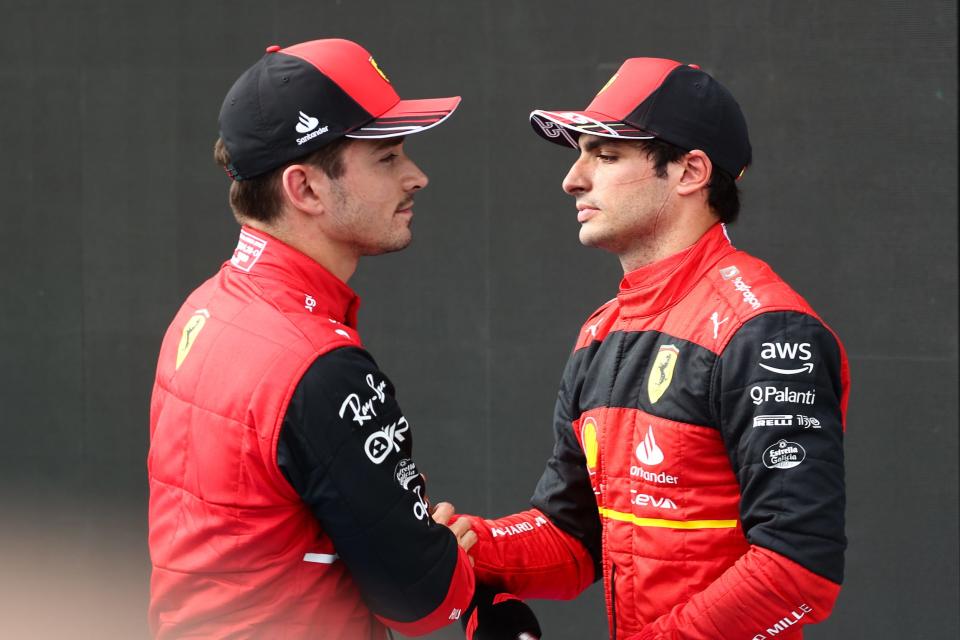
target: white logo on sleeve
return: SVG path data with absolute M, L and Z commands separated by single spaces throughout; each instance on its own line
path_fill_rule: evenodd
M 659 465 L 664 459 L 664 454 L 655 441 L 654 431 L 652 426 L 648 426 L 648 431 L 642 442 L 638 445 L 635 453 L 640 462 L 647 465 L 654 466 Z
M 721 325 L 729 320 L 729 317 L 724 317 L 723 320 L 719 320 L 719 313 L 715 311 L 711 315 L 710 319 L 713 325 L 713 338 L 717 340 L 720 325 Z
M 299 111 L 299 121 L 295 128 L 297 132 L 303 134 L 308 133 L 316 129 L 319 124 L 319 120 L 306 114 L 303 111 Z
M 409 426 L 405 418 L 401 417 L 398 422 L 391 424 L 371 433 L 366 440 L 364 448 L 369 459 L 375 464 L 379 464 L 385 460 L 392 451 L 401 452 L 398 442 L 405 442 L 404 434 L 409 430 Z
M 787 360 L 794 364 L 799 364 L 799 367 L 787 368 L 774 367 L 760 362 L 759 366 L 769 371 L 785 375 L 791 375 L 806 372 L 812 372 L 815 364 L 811 362 L 812 356 L 809 343 L 764 342 L 762 346 L 761 359 L 766 360 L 774 359 Z M 797 360 L 802 361 L 801 365 Z

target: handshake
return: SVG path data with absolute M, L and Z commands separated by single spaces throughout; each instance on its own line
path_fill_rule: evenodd
M 478 581 L 473 599 L 469 607 L 460 619 L 467 640 L 541 640 L 541 629 L 533 611 L 520 599 L 509 593 L 497 592 Z M 469 550 L 477 540 L 476 534 L 470 530 L 469 521 L 462 519 L 449 523 L 454 511 L 452 504 L 443 502 L 436 505 L 432 514 L 434 521 L 449 527 L 456 537 L 459 545 L 465 550 Z

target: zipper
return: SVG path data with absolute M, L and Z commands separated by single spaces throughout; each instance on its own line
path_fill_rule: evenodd
M 617 631 L 616 604 L 615 584 L 616 564 L 611 563 L 610 593 L 611 611 L 611 639 L 616 640 L 617 636 L 616 629 Z

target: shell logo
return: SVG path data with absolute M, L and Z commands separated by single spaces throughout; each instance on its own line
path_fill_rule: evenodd
M 598 459 L 599 447 L 597 433 L 597 425 L 594 418 L 590 417 L 585 419 L 581 428 L 581 442 L 585 454 L 588 471 L 592 474 L 595 473 Z

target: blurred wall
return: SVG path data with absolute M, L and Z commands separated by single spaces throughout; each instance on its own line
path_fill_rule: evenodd
M 371 50 L 403 96 L 463 95 L 463 105 L 446 125 L 408 141 L 408 150 L 432 179 L 418 199 L 414 244 L 405 252 L 364 261 L 351 284 L 365 299 L 360 322 L 365 342 L 398 387 L 405 413 L 415 426 L 418 464 L 430 474 L 432 497 L 454 500 L 460 510 L 496 515 L 523 509 L 551 449 L 550 415 L 562 367 L 583 318 L 615 293 L 621 273 L 616 258 L 579 246 L 573 202 L 558 187 L 573 155 L 535 137 L 525 117 L 532 108 L 582 108 L 625 58 L 644 54 L 698 63 L 732 89 L 749 118 L 755 163 L 743 182 L 744 212 L 731 231 L 735 244 L 771 262 L 841 335 L 849 352 L 853 379 L 847 434 L 849 547 L 846 585 L 831 620 L 809 630 L 807 638 L 954 638 L 958 632 L 957 38 L 955 1 L 670 2 L 279 2 L 219 1 L 117 2 L 0 0 L 0 268 L 4 310 L 0 317 L 0 637 L 143 638 L 148 584 L 145 465 L 149 393 L 159 340 L 182 298 L 231 254 L 237 232 L 226 203 L 227 180 L 210 159 L 220 101 L 233 80 L 269 46 L 334 35 L 355 39 Z M 549 638 L 605 638 L 602 592 L 596 585 L 574 603 L 534 603 Z

